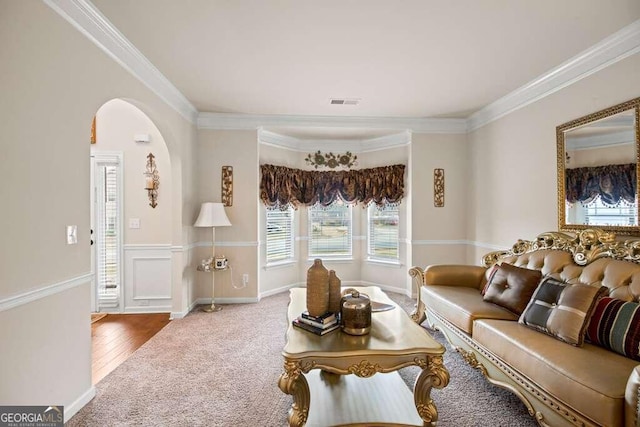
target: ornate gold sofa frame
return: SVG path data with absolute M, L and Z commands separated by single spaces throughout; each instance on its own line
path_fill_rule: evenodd
M 584 347 L 573 347 L 517 323 L 517 317 L 506 319 L 474 317 L 473 307 L 484 303 L 480 292 L 486 282 L 488 268 L 498 262 L 506 262 L 517 266 L 541 270 L 544 276 L 552 276 L 570 283 L 584 283 L 607 286 L 611 297 L 637 302 L 640 291 L 640 240 L 617 241 L 615 234 L 589 228 L 576 234 L 552 232 L 540 234 L 534 241 L 518 240 L 511 250 L 492 252 L 482 257 L 482 266 L 456 265 L 429 266 L 425 269 L 414 267 L 408 271 L 416 286 L 417 306 L 411 317 L 418 323 L 427 320 L 430 327 L 442 331 L 446 338 L 471 366 L 479 370 L 492 383 L 511 391 L 521 399 L 532 416 L 543 426 L 575 425 L 579 426 L 612 425 L 637 426 L 640 412 L 640 363 L 599 347 L 587 343 Z M 589 403 L 589 397 L 580 395 L 570 384 L 564 389 L 555 376 L 555 393 L 542 386 L 552 380 L 524 375 L 521 370 L 506 361 L 505 351 L 502 357 L 473 338 L 492 325 L 508 326 L 505 330 L 514 332 L 512 337 L 505 336 L 503 342 L 494 343 L 494 348 L 529 347 L 533 354 L 537 351 L 544 352 L 549 344 L 564 353 L 559 363 L 573 364 L 578 354 L 587 356 L 586 360 L 596 359 L 595 369 L 607 371 L 607 366 L 615 365 L 619 377 L 615 386 L 622 394 L 613 406 Z M 458 293 L 451 309 L 442 309 L 438 312 L 428 306 L 429 297 L 435 306 L 434 292 L 454 292 L 462 287 L 471 288 Z M 460 312 L 465 312 L 474 328 L 466 333 L 455 318 Z M 515 341 L 520 335 L 535 339 L 522 339 L 523 343 Z M 538 340 L 546 340 L 544 344 L 535 349 Z M 553 370 L 542 370 L 543 374 L 553 375 Z M 536 363 L 544 364 L 546 359 L 541 358 Z M 621 374 L 619 367 L 622 360 L 624 367 Z M 599 354 L 579 353 L 593 351 Z M 470 303 L 465 307 L 466 296 Z

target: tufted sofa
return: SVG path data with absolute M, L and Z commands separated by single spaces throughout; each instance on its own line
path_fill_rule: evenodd
M 417 287 L 418 306 L 412 316 L 417 323 L 427 321 L 429 326 L 442 331 L 446 338 L 471 366 L 478 369 L 490 382 L 513 392 L 523 401 L 531 415 L 543 426 L 635 426 L 639 425 L 640 362 L 587 339 L 580 345 L 574 345 L 522 323 L 521 315 L 486 299 L 486 290 L 498 265 L 505 264 L 540 271 L 542 278 L 552 278 L 564 284 L 593 286 L 616 301 L 638 301 L 640 291 L 640 240 L 619 241 L 612 233 L 591 229 L 576 234 L 551 232 L 542 234 L 532 241 L 519 240 L 511 250 L 488 253 L 483 257 L 482 266 L 456 265 L 433 265 L 426 268 L 414 267 L 409 271 Z M 593 306 L 605 301 L 599 297 L 594 297 Z M 585 325 L 594 318 L 590 316 Z

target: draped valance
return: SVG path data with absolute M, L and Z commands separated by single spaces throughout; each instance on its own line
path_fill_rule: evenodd
M 592 167 L 584 167 L 565 170 L 566 196 L 566 200 L 571 203 L 580 202 L 586 204 L 591 202 L 600 196 L 603 203 L 610 206 L 616 206 L 622 201 L 629 203 L 634 203 L 637 189 L 636 163 L 628 164 L 611 165 Z
M 326 206 L 339 199 L 349 203 L 362 203 L 366 205 L 372 202 L 379 206 L 387 204 L 399 204 L 404 195 L 404 177 L 405 165 L 396 165 L 356 170 L 332 171 L 301 170 L 267 164 L 261 166 L 260 198 L 267 207 L 274 208 L 283 208 L 290 205 L 296 208 L 300 205 L 313 205 L 317 203 Z

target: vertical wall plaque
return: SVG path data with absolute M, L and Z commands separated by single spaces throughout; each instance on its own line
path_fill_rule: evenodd
M 96 117 L 95 115 L 92 121 L 90 137 L 90 143 L 92 144 L 96 144 Z
M 444 169 L 436 168 L 434 171 L 434 207 L 444 207 L 444 190 L 445 186 L 444 175 Z
M 233 166 L 222 166 L 222 202 L 225 207 L 233 206 Z

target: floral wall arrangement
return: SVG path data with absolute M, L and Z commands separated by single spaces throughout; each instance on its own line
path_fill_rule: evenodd
M 348 168 L 357 165 L 357 156 L 348 151 L 343 154 L 335 154 L 331 152 L 323 154 L 322 154 L 320 150 L 313 154 L 308 154 L 304 161 L 308 164 L 313 165 L 315 169 L 322 167 L 327 167 L 333 169 L 340 166 Z

